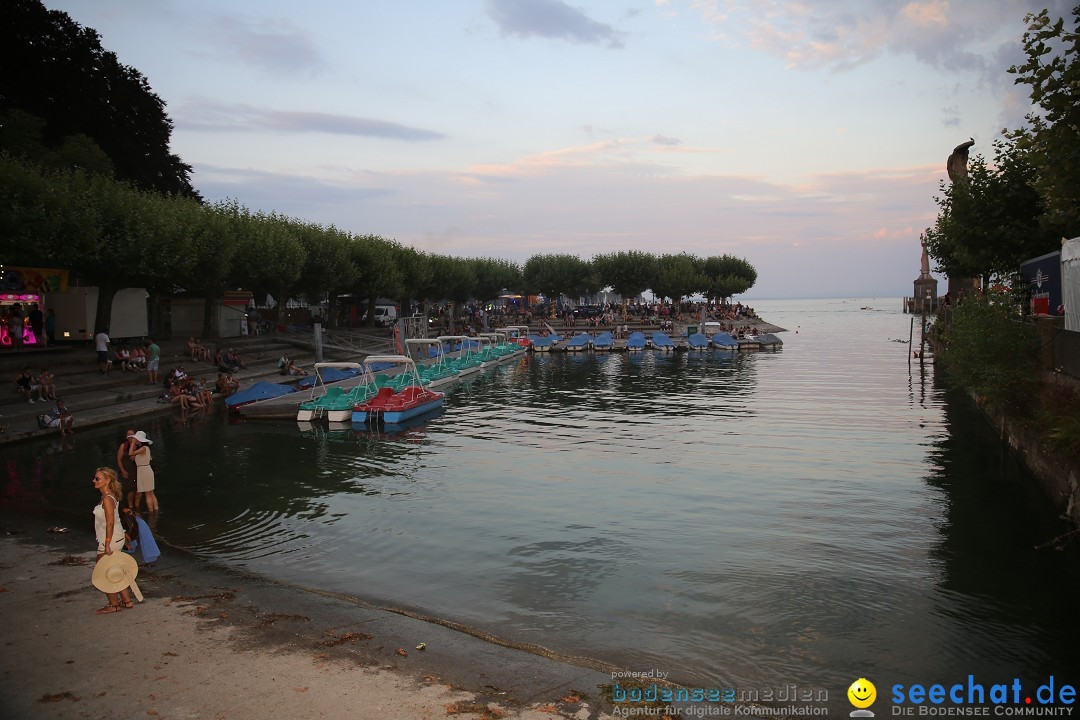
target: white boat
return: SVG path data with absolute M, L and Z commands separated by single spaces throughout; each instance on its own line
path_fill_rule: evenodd
M 451 366 L 458 371 L 462 377 L 476 373 L 481 370 L 481 362 L 474 356 L 476 355 L 471 338 L 463 335 L 456 335 L 452 336 L 440 336 L 436 338 L 444 347 L 444 351 L 450 359 Z M 460 343 L 460 350 L 454 350 L 454 342 Z
M 720 331 L 710 336 L 710 342 L 711 346 L 717 349 L 729 351 L 734 351 L 739 349 L 739 341 L 727 332 Z
M 506 331 L 500 330 L 490 332 L 478 333 L 478 337 L 484 337 L 490 339 L 493 354 L 497 356 L 500 362 L 507 360 L 516 355 L 524 352 L 524 348 L 516 343 L 511 342 L 509 335 Z
M 496 351 L 494 337 L 482 333 L 468 339 L 479 344 L 479 348 L 475 354 L 480 361 L 481 367 L 487 369 L 495 366 L 502 360 L 502 356 Z
M 376 390 L 374 377 L 367 365 L 354 362 L 322 362 L 314 365 L 316 379 L 308 399 L 299 404 L 296 414 L 297 422 L 309 422 L 324 417 L 331 422 L 343 422 L 351 419 L 353 406 L 368 399 Z M 346 377 L 331 381 L 332 385 L 327 385 L 327 375 L 332 375 L 332 371 L 346 372 Z
M 443 388 L 453 384 L 460 378 L 461 372 L 451 366 L 451 362 L 447 354 L 443 352 L 441 339 L 432 339 L 412 338 L 405 341 L 407 355 L 413 357 L 417 364 L 420 377 L 424 387 L 431 389 Z M 433 362 L 430 351 L 425 353 L 424 350 L 431 347 L 439 348 Z
M 593 336 L 588 333 L 582 332 L 569 339 L 565 344 L 565 350 L 571 352 L 578 352 L 590 350 L 592 347 Z
M 530 349 L 532 342 L 529 336 L 529 327 L 524 325 L 518 326 L 506 326 L 509 340 L 520 345 L 523 351 Z

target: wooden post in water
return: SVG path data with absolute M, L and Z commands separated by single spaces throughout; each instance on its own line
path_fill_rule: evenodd
M 921 368 L 925 365 L 926 330 L 926 309 L 924 303 L 921 316 L 920 345 L 919 355 Z
M 913 331 L 914 317 L 912 317 L 910 326 L 909 331 L 909 341 L 907 350 L 908 356 L 908 362 L 909 368 L 911 364 L 912 352 L 911 350 L 913 342 Z
M 323 362 L 322 331 L 321 323 L 316 322 L 314 325 L 314 339 L 315 361 L 319 363 Z

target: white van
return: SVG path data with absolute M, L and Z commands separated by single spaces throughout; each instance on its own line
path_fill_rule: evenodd
M 376 305 L 374 317 L 376 325 L 384 327 L 391 325 L 396 322 L 398 318 L 398 314 L 396 306 L 390 305 Z

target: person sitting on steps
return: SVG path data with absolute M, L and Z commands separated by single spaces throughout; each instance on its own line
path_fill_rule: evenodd
M 55 376 L 46 368 L 42 368 L 42 372 L 38 378 L 38 383 L 40 387 L 40 391 L 47 399 L 55 401 Z
M 25 394 L 27 401 L 32 404 L 36 401 L 30 395 L 36 391 L 38 401 L 43 401 L 43 397 L 40 383 L 34 377 L 29 367 L 25 367 L 16 377 L 15 382 L 17 390 Z

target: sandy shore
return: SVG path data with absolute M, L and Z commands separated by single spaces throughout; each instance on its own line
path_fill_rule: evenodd
M 270 718 L 608 718 L 600 709 L 600 685 L 611 682 L 610 674 L 494 644 L 442 626 L 366 605 L 356 600 L 278 584 L 259 577 L 225 570 L 168 548 L 153 566 L 141 566 L 138 582 L 146 601 L 116 614 L 94 615 L 106 598 L 89 583 L 94 554 L 90 532 L 49 533 L 46 518 L 8 514 L 0 515 L 0 613 L 4 618 L 0 718 L 215 718 L 266 720 Z

